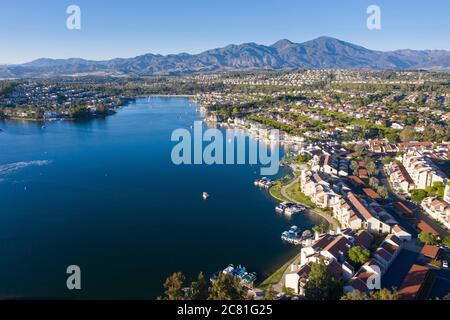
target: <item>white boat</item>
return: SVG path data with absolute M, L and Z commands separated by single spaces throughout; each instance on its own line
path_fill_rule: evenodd
M 301 209 L 300 207 L 296 205 L 292 205 L 287 208 L 286 208 L 284 212 L 285 212 L 285 214 L 291 215 L 299 213 L 302 211 L 302 207 Z
M 277 213 L 284 213 L 285 211 L 288 207 L 289 203 L 285 202 L 280 203 L 277 207 L 276 205 L 275 210 Z
M 203 195 L 202 196 L 204 200 L 207 200 L 210 196 L 207 192 L 203 192 Z

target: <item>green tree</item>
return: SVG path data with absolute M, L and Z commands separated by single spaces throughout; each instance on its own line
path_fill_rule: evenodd
M 441 199 L 443 198 L 445 188 L 443 183 L 441 182 L 435 182 L 430 186 L 429 186 L 424 190 L 426 191 L 428 196 L 431 197 L 437 197 Z
M 400 138 L 402 141 L 406 141 L 415 140 L 416 136 L 416 133 L 414 127 L 410 126 L 408 126 L 402 130 L 400 134 Z
M 435 196 L 442 200 L 444 196 L 445 191 L 445 187 L 443 183 L 444 182 L 435 182 L 434 181 L 433 186 L 436 190 Z
M 382 163 L 385 165 L 389 164 L 390 163 L 394 160 L 392 157 L 385 157 L 382 159 Z
M 396 290 L 391 291 L 387 289 L 380 289 L 382 290 L 371 292 L 369 296 L 367 293 L 361 292 L 357 290 L 352 291 L 345 294 L 341 299 L 342 300 L 398 300 L 398 294 Z
M 450 236 L 445 236 L 442 241 L 443 244 L 450 248 Z
M 386 199 L 389 197 L 389 193 L 386 187 L 384 186 L 378 186 L 377 191 L 377 193 L 381 196 Z
M 428 195 L 426 191 L 422 189 L 413 189 L 415 190 L 411 190 L 411 200 L 416 203 L 418 204 L 422 202 Z
M 399 143 L 401 141 L 399 135 L 395 133 L 389 133 L 385 135 L 385 138 L 391 143 Z
M 185 280 L 185 276 L 180 272 L 176 272 L 166 279 L 165 284 L 164 282 L 165 293 L 167 300 L 183 300 L 185 299 L 185 295 L 183 289 L 184 282 Z
M 276 299 L 276 292 L 271 285 L 265 292 L 264 296 L 264 300 L 267 300 L 272 301 Z
M 351 262 L 356 266 L 360 266 L 367 262 L 370 258 L 370 251 L 359 246 L 354 246 L 348 251 L 348 255 Z
M 361 156 L 364 152 L 365 148 L 364 145 L 360 144 L 356 144 L 354 148 L 354 150 L 356 154 L 357 157 L 361 157 Z
M 207 300 L 209 292 L 208 282 L 205 278 L 204 273 L 200 272 L 197 278 L 197 280 L 191 283 L 190 292 L 192 301 L 193 300 Z
M 398 294 L 396 290 L 393 290 L 391 291 L 387 289 L 380 289 L 382 290 L 376 291 L 371 293 L 371 296 L 372 300 L 398 300 Z
M 350 166 L 350 168 L 353 172 L 357 170 L 359 167 L 358 163 L 355 161 L 351 161 Z
M 341 300 L 359 300 L 357 301 L 366 300 L 370 300 L 370 297 L 365 293 L 358 290 L 354 290 L 344 294 L 341 298 Z
M 428 233 L 422 231 L 418 236 L 418 239 L 423 243 L 427 245 L 433 245 L 437 244 L 437 239 L 435 235 Z
M 208 300 L 245 300 L 245 295 L 239 280 L 235 276 L 228 274 L 221 273 L 213 283 L 209 290 L 209 295 Z
M 323 234 L 327 232 L 328 230 L 328 229 L 324 222 L 323 222 L 319 225 L 317 225 L 313 226 L 312 230 L 315 232 L 320 233 L 318 234 Z
M 308 300 L 339 300 L 342 295 L 342 284 L 338 281 L 333 278 L 329 272 L 327 267 L 323 258 L 320 258 L 318 261 L 312 264 L 307 283 L 305 287 L 305 298 Z
M 369 180 L 369 184 L 373 189 L 377 189 L 379 185 L 379 180 L 377 178 L 373 177 L 372 176 Z
M 366 166 L 367 172 L 370 175 L 368 176 L 373 176 L 377 174 L 377 167 L 374 161 L 369 161 Z
M 282 291 L 284 294 L 292 296 L 296 294 L 295 293 L 294 289 L 289 287 L 283 286 L 282 289 Z
M 311 156 L 310 155 L 306 153 L 301 153 L 303 154 L 300 154 L 295 157 L 295 161 L 301 164 L 304 164 L 310 161 L 311 160 Z

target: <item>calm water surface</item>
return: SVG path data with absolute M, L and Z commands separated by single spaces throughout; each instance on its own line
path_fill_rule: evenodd
M 294 223 L 305 229 L 319 223 L 317 218 L 306 215 L 297 216 L 291 222 L 273 212 L 275 203 L 265 192 L 254 187 L 252 181 L 260 175 L 257 166 L 174 166 L 170 157 L 174 143 L 170 141 L 171 132 L 177 128 L 189 128 L 200 116 L 186 98 L 159 98 L 137 99 L 111 117 L 82 122 L 52 122 L 42 128 L 40 124 L 25 122 L 0 122 L 0 242 L 0 297 L 54 298 L 120 298 L 149 299 L 162 294 L 163 279 L 175 271 L 182 271 L 190 278 L 202 270 L 208 275 L 231 263 L 245 265 L 262 278 L 296 253 L 296 249 L 280 242 L 280 233 Z M 80 266 L 82 271 L 82 291 L 73 292 L 66 290 L 66 267 L 74 264 Z M 207 201 L 202 201 L 202 191 L 210 192 L 211 198 Z

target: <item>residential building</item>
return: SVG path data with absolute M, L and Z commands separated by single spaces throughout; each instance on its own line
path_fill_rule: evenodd
M 434 197 L 430 197 L 423 200 L 421 206 L 427 214 L 439 222 L 448 229 L 450 229 L 450 204 L 447 202 Z

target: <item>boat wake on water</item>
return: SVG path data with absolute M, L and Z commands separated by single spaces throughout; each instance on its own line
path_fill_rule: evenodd
M 20 162 L 1 165 L 0 166 L 0 181 L 2 180 L 1 177 L 18 171 L 25 168 L 35 166 L 43 166 L 47 165 L 51 163 L 51 161 L 47 160 L 34 160 L 36 161 Z

